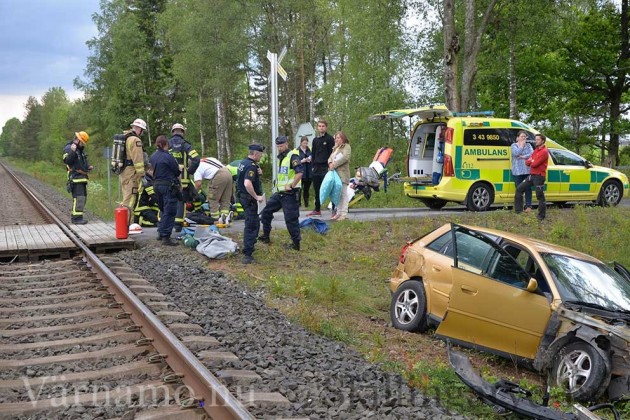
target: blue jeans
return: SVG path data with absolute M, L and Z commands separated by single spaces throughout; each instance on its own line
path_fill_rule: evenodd
M 544 220 L 546 216 L 546 201 L 544 193 L 544 185 L 546 177 L 541 175 L 528 175 L 526 180 L 521 183 L 517 189 L 515 197 L 514 207 L 515 213 L 520 213 L 523 209 L 522 197 L 524 192 L 527 190 L 531 191 L 531 187 L 535 186 L 536 196 L 538 200 L 538 220 Z
M 531 188 L 529 188 L 525 190 L 525 208 L 531 208 L 532 206 L 532 192 Z M 524 175 L 513 175 L 514 181 L 515 183 L 515 187 L 518 187 L 520 183 L 524 181 L 530 175 L 526 174 Z

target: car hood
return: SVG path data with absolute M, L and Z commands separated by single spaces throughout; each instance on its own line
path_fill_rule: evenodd
M 630 343 L 630 329 L 628 325 L 630 321 L 630 315 L 626 314 L 619 314 L 619 317 L 605 315 L 599 311 L 585 307 L 578 307 L 576 304 L 569 307 L 565 305 L 559 305 L 558 312 L 560 317 L 568 319 L 576 324 L 585 325 L 608 334 L 611 334 L 629 343 Z

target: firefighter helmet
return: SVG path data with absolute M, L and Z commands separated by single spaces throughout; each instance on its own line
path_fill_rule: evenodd
M 184 126 L 180 123 L 177 123 L 173 125 L 171 129 L 171 133 L 172 133 L 177 129 L 181 130 L 184 134 L 186 130 Z
M 79 140 L 87 144 L 87 143 L 89 140 L 89 136 L 85 131 L 81 131 L 79 132 L 75 132 L 75 137 Z
M 144 131 L 148 130 L 147 129 L 147 125 L 145 121 L 141 119 L 137 118 L 139 119 L 135 119 L 131 124 L 132 128 L 134 126 L 141 128 Z

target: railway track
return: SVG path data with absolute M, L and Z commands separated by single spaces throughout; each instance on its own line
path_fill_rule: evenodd
M 22 209 L 34 207 L 32 219 L 24 219 L 23 223 L 37 223 L 41 220 L 55 222 L 81 251 L 76 257 L 32 264 L 16 263 L 0 265 L 0 418 L 183 418 L 247 419 L 253 417 L 242 402 L 204 366 L 188 347 L 221 357 L 220 352 L 212 352 L 217 342 L 209 337 L 195 335 L 199 328 L 193 324 L 185 324 L 186 314 L 172 310 L 155 288 L 114 257 L 99 258 L 86 246 L 16 178 L 4 166 L 0 173 L 4 187 L 9 184 L 9 175 L 23 194 L 11 193 L 17 199 L 10 204 Z M 240 374 L 233 372 L 230 378 L 238 378 Z

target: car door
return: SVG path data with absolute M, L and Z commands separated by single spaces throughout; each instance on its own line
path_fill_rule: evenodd
M 514 258 L 489 237 L 481 233 L 453 224 L 454 248 L 455 257 L 452 272 L 453 283 L 446 315 L 436 331 L 437 334 L 476 346 L 531 359 L 535 357 L 537 350 L 551 314 L 551 310 L 547 299 L 541 294 L 528 292 L 525 288 L 530 277 Z
M 578 155 L 567 150 L 557 149 L 549 149 L 553 164 L 548 167 L 548 178 L 553 179 L 557 178 L 560 182 L 559 199 L 565 200 L 581 200 L 588 199 L 593 195 L 590 168 L 585 164 L 585 160 Z

